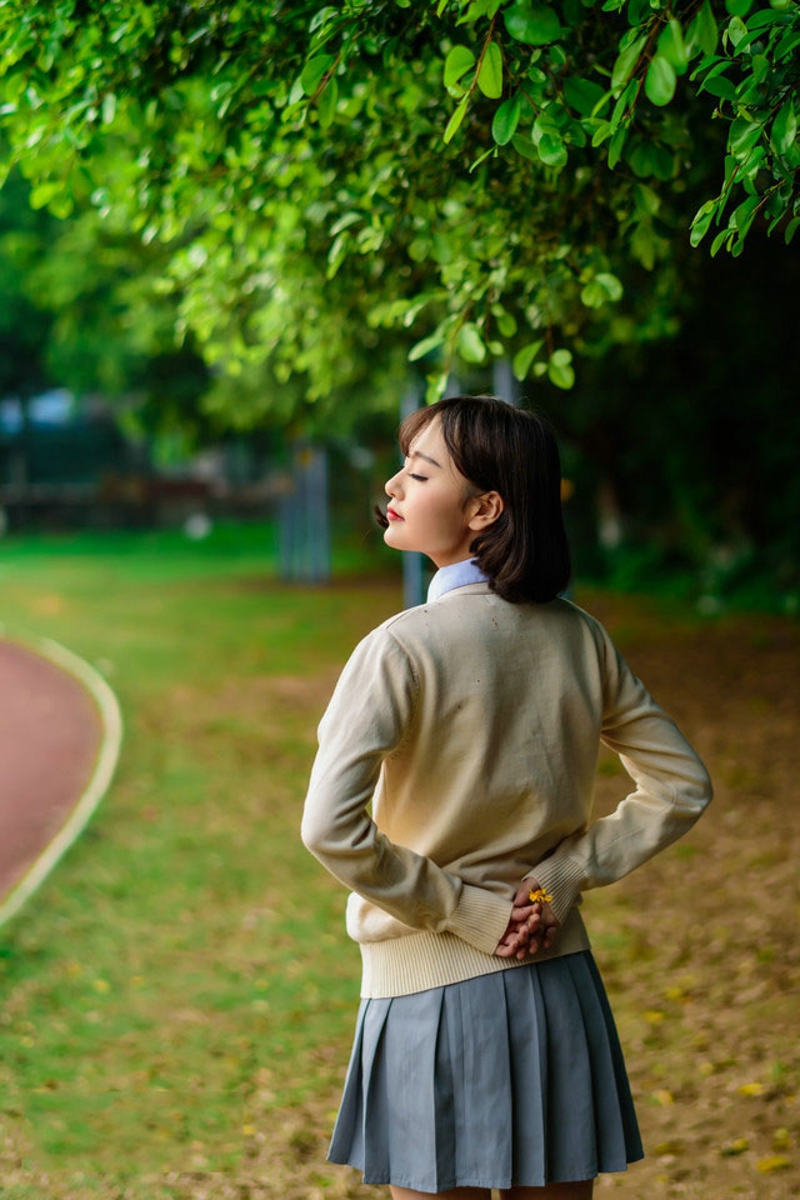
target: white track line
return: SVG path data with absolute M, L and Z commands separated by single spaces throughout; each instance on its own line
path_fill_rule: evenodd
M 103 728 L 102 740 L 91 778 L 59 831 L 23 876 L 0 901 L 0 927 L 12 918 L 46 878 L 56 864 L 84 829 L 109 787 L 119 758 L 123 729 L 121 710 L 115 694 L 99 673 L 83 659 L 53 640 L 25 632 L 11 631 L 0 623 L 0 636 L 32 650 L 73 676 L 91 695 L 98 707 Z

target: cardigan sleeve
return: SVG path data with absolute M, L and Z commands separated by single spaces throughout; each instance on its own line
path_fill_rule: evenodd
M 617 754 L 636 787 L 611 813 L 561 841 L 553 853 L 537 864 L 530 874 L 553 896 L 552 908 L 561 922 L 581 892 L 618 880 L 686 833 L 700 816 L 712 798 L 711 781 L 702 762 L 668 715 L 658 706 L 622 658 L 605 631 L 597 625 L 604 676 L 604 706 L 601 741 Z
M 508 925 L 512 904 L 487 890 L 467 884 L 422 855 L 390 841 L 378 828 L 368 812 L 384 759 L 398 750 L 414 719 L 420 683 L 408 654 L 385 627 L 379 627 L 359 644 L 344 669 L 318 730 L 319 749 L 313 765 L 300 832 L 305 846 L 340 882 L 411 928 L 436 932 L 450 931 L 489 955 L 493 952 Z

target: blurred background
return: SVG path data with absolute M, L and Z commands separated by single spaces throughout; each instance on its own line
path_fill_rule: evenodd
M 425 401 L 425 376 L 399 361 L 393 378 L 382 362 L 376 378 L 327 405 L 304 403 L 293 384 L 263 377 L 255 405 L 250 380 L 237 406 L 236 378 L 223 380 L 189 338 L 176 347 L 173 330 L 178 315 L 163 298 L 157 312 L 136 245 L 94 246 L 88 260 L 79 241 L 85 217 L 59 218 L 30 206 L 30 187 L 16 174 L 0 192 L 0 530 L 6 539 L 48 532 L 183 529 L 188 538 L 205 539 L 220 522 L 271 522 L 284 578 L 329 578 L 333 530 L 341 545 L 359 544 L 371 526 L 371 509 L 395 463 L 395 433 L 402 412 Z M 550 416 L 560 438 L 565 478 L 566 509 L 578 578 L 629 589 L 658 587 L 710 607 L 742 603 L 793 613 L 799 598 L 800 483 L 796 466 L 800 418 L 800 367 L 796 350 L 797 253 L 755 232 L 742 258 L 695 259 L 687 268 L 687 291 L 668 337 L 647 345 L 622 346 L 581 362 L 577 386 L 567 392 L 546 377 L 519 383 L 507 358 L 488 366 L 456 360 L 449 388 L 495 392 L 514 402 L 532 403 Z M 379 539 L 370 540 L 376 564 L 384 562 Z

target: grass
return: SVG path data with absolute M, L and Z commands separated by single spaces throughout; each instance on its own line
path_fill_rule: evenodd
M 325 1048 L 347 1042 L 357 990 L 357 956 L 341 952 L 342 897 L 323 880 L 296 836 L 304 787 L 314 747 L 314 729 L 336 670 L 361 632 L 363 591 L 344 582 L 324 591 L 276 585 L 274 557 L 252 530 L 213 546 L 182 543 L 173 535 L 51 540 L 9 546 L 0 566 L 3 621 L 59 639 L 100 667 L 117 691 L 126 717 L 125 747 L 115 785 L 90 828 L 23 914 L 0 933 L 0 1087 L 4 1134 L 26 1170 L 81 1170 L 101 1179 L 136 1178 L 161 1170 L 229 1171 L 243 1157 L 263 1091 L 284 1112 L 332 1081 L 340 1063 Z M 390 580 L 370 596 L 376 617 L 398 606 L 398 587 Z
M 401 604 L 399 579 L 380 575 L 367 583 L 351 575 L 364 550 L 349 550 L 331 588 L 299 588 L 277 583 L 275 536 L 269 528 L 228 528 L 195 545 L 172 533 L 9 540 L 0 545 L 0 621 L 56 638 L 97 665 L 118 691 L 127 733 L 117 779 L 86 832 L 22 913 L 0 933 L 0 1196 L 8 1200 L 363 1200 L 385 1193 L 362 1187 L 353 1174 L 325 1167 L 324 1152 L 349 1047 L 358 989 L 358 955 L 343 933 L 344 895 L 303 850 L 297 832 L 317 723 L 339 668 L 358 637 Z M 591 929 L 626 1046 L 650 1158 L 627 1177 L 607 1182 L 621 1196 L 774 1199 L 797 1194 L 797 1056 L 788 1016 L 798 968 L 785 934 L 794 866 L 798 633 L 794 623 L 724 618 L 701 624 L 691 609 L 597 595 L 589 599 L 659 696 L 697 738 L 717 783 L 717 800 L 691 837 L 621 884 L 587 898 Z M 603 758 L 599 775 L 600 805 L 618 797 L 622 781 L 616 760 Z

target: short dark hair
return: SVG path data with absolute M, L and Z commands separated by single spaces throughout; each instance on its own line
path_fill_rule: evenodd
M 548 423 L 538 414 L 489 395 L 448 397 L 409 415 L 402 423 L 399 434 L 400 447 L 405 455 L 412 441 L 437 415 L 440 419 L 443 436 L 455 467 L 480 493 L 497 490 L 504 502 L 504 511 L 487 531 L 478 535 L 469 548 L 493 590 L 506 601 L 549 602 L 566 589 L 570 576 L 570 556 L 561 507 L 561 465 L 556 439 Z

